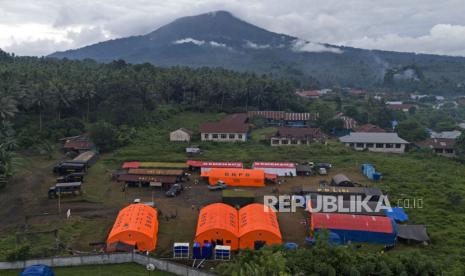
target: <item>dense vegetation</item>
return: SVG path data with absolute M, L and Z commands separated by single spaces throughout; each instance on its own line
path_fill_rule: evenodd
M 410 256 L 402 255 L 393 255 L 385 254 L 382 251 L 376 254 L 368 254 L 360 252 L 354 247 L 331 246 L 323 240 L 310 250 L 306 249 L 302 249 L 286 250 L 278 247 L 274 248 L 268 248 L 258 251 L 243 251 L 232 262 L 224 264 L 219 267 L 220 274 L 225 275 L 320 275 L 400 275 L 404 276 L 409 275 L 437 275 L 441 274 L 441 267 L 432 259 L 419 254 L 414 254 Z

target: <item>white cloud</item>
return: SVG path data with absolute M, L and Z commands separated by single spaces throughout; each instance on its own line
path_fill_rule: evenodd
M 344 42 L 343 44 L 361 48 L 390 50 L 395 49 L 401 51 L 423 53 L 444 54 L 461 56 L 465 56 L 465 26 L 460 25 L 442 24 L 437 24 L 431 28 L 430 32 L 426 35 L 416 37 L 408 36 L 403 36 L 396 34 L 387 34 L 376 38 L 365 37 L 358 39 Z
M 183 39 L 177 40 L 172 43 L 175 44 L 181 44 L 190 43 L 194 44 L 198 46 L 200 46 L 206 43 L 204 42 L 206 41 L 201 40 L 197 40 L 192 38 L 185 38 Z
M 295 0 L 291 1 L 273 0 L 174 0 L 167 1 L 127 0 L 89 0 L 73 1 L 51 0 L 24 0 L 20 1 L 8 0 L 0 0 L 0 46 L 21 55 L 28 54 L 46 54 L 69 47 L 81 47 L 101 40 L 148 33 L 181 16 L 194 15 L 220 9 L 229 11 L 246 21 L 272 31 L 291 35 L 307 41 L 390 50 L 458 55 L 465 55 L 465 43 L 463 43 L 463 34 L 465 7 L 462 0 L 399 0 L 383 1 L 361 0 L 342 1 L 338 0 Z M 319 50 L 320 44 L 315 43 L 305 46 L 312 51 Z M 44 48 L 30 49 L 31 43 L 43 43 Z M 75 36 L 68 32 L 76 32 Z
M 227 48 L 227 45 L 223 43 L 219 43 L 214 41 L 209 41 L 209 44 L 213 47 L 218 47 Z
M 257 49 L 267 49 L 271 47 L 271 45 L 267 44 L 262 45 L 258 44 L 255 43 L 250 41 L 246 41 L 246 44 L 244 46 L 248 48 Z
M 327 46 L 319 43 L 308 42 L 303 40 L 297 39 L 292 46 L 292 50 L 298 52 L 329 52 L 339 54 L 344 53 L 341 49 L 334 47 Z

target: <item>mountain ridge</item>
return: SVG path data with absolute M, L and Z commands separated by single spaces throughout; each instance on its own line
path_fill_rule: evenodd
M 441 67 L 446 66 L 445 71 L 452 81 L 458 82 L 457 70 L 465 69 L 465 58 L 446 56 L 375 50 L 368 50 L 307 41 L 293 36 L 272 32 L 247 22 L 226 11 L 217 11 L 191 16 L 181 17 L 144 35 L 138 35 L 101 42 L 76 49 L 52 53 L 49 57 L 58 58 L 81 59 L 89 58 L 105 63 L 120 59 L 130 63 L 141 63 L 148 62 L 158 66 L 221 67 L 234 70 L 289 76 L 301 80 L 312 77 L 316 78 L 323 84 L 370 86 L 383 84 L 387 70 L 403 68 L 412 64 L 418 64 L 421 70 L 425 69 L 435 73 L 431 74 L 425 73 L 426 77 L 435 77 L 439 72 L 430 66 L 437 63 Z

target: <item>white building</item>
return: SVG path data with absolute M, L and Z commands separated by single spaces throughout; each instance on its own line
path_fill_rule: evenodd
M 253 169 L 263 170 L 265 173 L 270 174 L 275 174 L 279 176 L 296 176 L 297 174 L 296 170 L 296 166 L 294 163 L 288 162 L 254 162 L 252 166 Z
M 185 142 L 190 142 L 192 134 L 192 131 L 189 130 L 184 128 L 180 128 L 176 130 L 171 132 L 170 133 L 170 141 Z
M 401 138 L 395 133 L 377 133 L 357 132 L 353 132 L 348 135 L 339 138 L 340 142 L 356 150 L 366 150 L 374 152 L 383 152 L 400 153 L 404 153 L 409 142 Z
M 229 115 L 219 122 L 212 122 L 204 123 L 200 126 L 201 138 L 202 141 L 229 142 L 243 142 L 247 141 L 247 137 L 249 129 L 249 125 L 247 123 L 248 118 L 246 114 L 233 114 Z

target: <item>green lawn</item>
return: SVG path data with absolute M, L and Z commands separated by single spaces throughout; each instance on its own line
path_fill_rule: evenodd
M 145 267 L 141 265 L 133 263 L 129 263 L 125 264 L 101 265 L 82 266 L 76 267 L 60 267 L 52 268 L 56 276 L 83 276 L 87 275 L 98 276 L 115 276 L 119 275 L 126 276 L 130 276 L 149 275 L 149 274 Z M 18 270 L 9 270 L 7 271 L 0 271 L 0 275 L 5 276 L 17 276 L 20 271 Z M 174 275 L 166 272 L 158 271 L 151 271 L 150 275 L 157 276 L 163 276 Z

